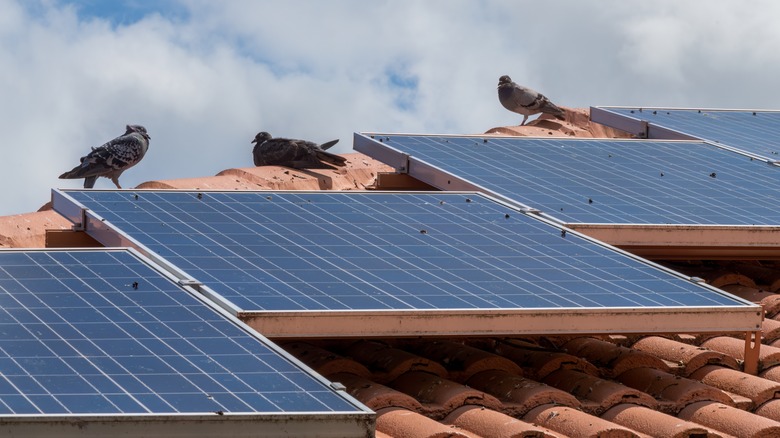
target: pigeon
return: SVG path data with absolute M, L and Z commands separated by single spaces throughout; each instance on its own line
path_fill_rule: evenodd
M 282 138 L 274 138 L 267 132 L 259 132 L 251 143 L 256 143 L 253 149 L 253 159 L 256 166 L 272 165 L 283 166 L 298 169 L 314 168 L 319 169 L 335 169 L 346 165 L 346 158 L 325 151 L 336 144 L 339 140 L 334 140 L 318 145 L 310 141 Z
M 84 178 L 84 188 L 93 188 L 97 178 L 101 176 L 111 179 L 118 189 L 122 188 L 119 183 L 118 178 L 125 170 L 137 164 L 144 156 L 148 149 L 150 137 L 144 127 L 139 125 L 127 125 L 125 134 L 114 139 L 98 147 L 93 147 L 91 152 L 80 159 L 81 164 L 59 176 L 60 179 L 73 179 Z
M 501 103 L 506 109 L 523 115 L 524 116 L 521 126 L 525 124 L 529 116 L 540 113 L 545 113 L 550 114 L 561 120 L 564 120 L 564 111 L 554 104 L 544 95 L 534 90 L 520 86 L 511 80 L 509 76 L 505 75 L 500 77 L 498 85 L 498 96 Z

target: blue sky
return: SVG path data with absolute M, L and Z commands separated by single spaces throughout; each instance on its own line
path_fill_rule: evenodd
M 74 166 L 88 150 L 122 133 L 127 123 L 145 124 L 152 138 L 147 158 L 120 178 L 126 188 L 151 180 L 213 175 L 227 168 L 252 166 L 250 141 L 258 131 L 316 141 L 341 138 L 335 152 L 350 152 L 353 131 L 369 131 L 472 134 L 520 122 L 520 118 L 499 106 L 496 96 L 497 79 L 503 74 L 540 91 L 562 106 L 619 105 L 752 108 L 779 109 L 780 91 L 775 82 L 780 70 L 780 30 L 774 20 L 780 13 L 780 2 L 754 1 L 748 9 L 742 2 L 718 0 L 627 2 L 621 0 L 499 1 L 447 0 L 226 1 L 192 0 L 136 1 L 0 0 L 0 125 L 3 131 L 3 161 L 9 164 L 0 175 L 3 192 L 0 215 L 32 212 L 48 201 L 50 187 L 80 187 L 81 180 L 57 180 L 58 175 Z M 95 187 L 112 188 L 110 181 L 100 179 Z

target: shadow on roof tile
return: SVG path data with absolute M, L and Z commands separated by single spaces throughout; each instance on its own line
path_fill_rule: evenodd
M 442 418 L 458 407 L 469 405 L 484 406 L 496 410 L 501 410 L 501 402 L 493 396 L 486 393 L 423 371 L 409 371 L 392 382 L 390 386 L 413 397 L 422 403 L 424 408 L 428 410 L 427 415 L 436 418 Z
M 451 380 L 460 381 L 466 380 L 477 373 L 488 370 L 502 370 L 513 374 L 522 375 L 522 369 L 516 364 L 510 360 L 501 356 L 457 342 L 428 340 L 426 341 L 416 341 L 406 344 L 413 352 L 436 361 L 446 367 Z
M 661 405 L 662 410 L 670 413 L 674 413 L 691 403 L 701 401 L 715 401 L 727 404 L 732 404 L 731 398 L 721 390 L 704 384 L 698 381 L 664 372 L 653 368 L 636 368 L 617 376 L 618 381 L 655 398 Z
M 513 361 L 524 369 L 527 374 L 535 380 L 540 381 L 549 374 L 560 369 L 569 369 L 581 371 L 593 375 L 599 375 L 597 368 L 585 360 L 569 354 L 561 352 L 553 352 L 538 348 L 538 349 L 515 346 L 507 342 L 501 342 L 496 345 L 496 352 L 501 355 Z
M 522 416 L 532 409 L 545 404 L 552 404 L 568 406 L 574 408 L 581 408 L 581 402 L 568 393 L 541 383 L 501 370 L 490 370 L 476 374 L 463 383 L 471 387 L 483 391 L 496 397 L 504 404 L 503 412 L 516 416 Z
M 621 374 L 630 369 L 644 367 L 654 368 L 669 372 L 669 366 L 662 360 L 649 354 L 628 348 L 616 345 L 610 342 L 590 337 L 582 337 L 571 340 L 564 345 L 563 349 L 569 353 L 585 359 L 597 366 L 609 377 L 614 377 Z
M 421 370 L 442 377 L 447 376 L 447 370 L 437 362 L 388 345 L 378 341 L 359 341 L 354 343 L 345 350 L 346 354 L 368 367 L 373 373 L 373 378 L 381 383 L 391 382 L 403 374 L 415 370 Z
M 642 392 L 615 382 L 596 377 L 574 370 L 559 370 L 547 376 L 543 382 L 559 389 L 570 393 L 579 399 L 586 399 L 596 404 L 592 412 L 586 408 L 585 410 L 596 415 L 599 415 L 617 404 L 628 403 L 645 406 L 652 409 L 658 407 L 655 399 Z
M 314 369 L 320 374 L 327 375 L 339 372 L 345 372 L 368 378 L 371 374 L 367 368 L 361 364 L 355 361 L 332 352 L 305 342 L 286 342 L 282 344 L 284 349 L 309 366 Z
M 374 382 L 366 378 L 349 373 L 344 372 L 327 375 L 326 377 L 331 380 L 343 384 L 347 389 L 348 393 L 373 410 L 377 410 L 389 407 L 398 407 L 418 412 L 422 412 L 424 407 L 415 399 L 409 395 L 385 386 Z

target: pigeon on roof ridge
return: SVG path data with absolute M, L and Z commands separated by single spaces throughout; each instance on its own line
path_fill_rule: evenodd
M 150 137 L 144 127 L 140 125 L 126 125 L 126 133 L 98 147 L 93 147 L 89 154 L 80 158 L 81 163 L 71 170 L 60 175 L 59 179 L 75 179 L 84 178 L 84 188 L 93 188 L 98 177 L 107 177 L 115 184 L 117 188 L 121 189 L 118 178 L 124 171 L 140 162 L 145 155 L 148 149 Z
M 521 86 L 512 81 L 509 76 L 504 75 L 499 78 L 498 89 L 498 96 L 501 103 L 506 109 L 520 114 L 524 116 L 521 126 L 525 125 L 528 116 L 540 113 L 545 113 L 550 114 L 563 121 L 565 112 L 554 104 L 544 95 L 532 89 Z
M 274 138 L 267 132 L 258 132 L 252 143 L 256 143 L 253 149 L 253 159 L 256 166 L 274 165 L 300 169 L 335 169 L 346 165 L 346 158 L 325 151 L 336 144 L 339 140 L 334 140 L 318 145 L 310 141 L 284 138 Z

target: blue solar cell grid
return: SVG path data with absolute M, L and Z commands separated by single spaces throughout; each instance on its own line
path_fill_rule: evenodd
M 608 107 L 603 109 L 618 114 L 646 121 L 652 124 L 684 133 L 693 137 L 722 144 L 775 161 L 780 159 L 780 111 L 743 111 L 721 110 L 673 109 L 653 108 L 649 109 Z
M 199 413 L 354 412 L 358 409 L 316 378 L 273 350 L 265 343 L 176 285 L 126 250 L 118 251 L 0 251 L 0 416 L 26 414 L 158 414 Z
M 773 200 L 780 199 L 780 171 L 762 162 L 700 142 L 576 139 L 483 138 L 434 136 L 376 135 L 382 143 L 411 156 L 410 174 L 443 189 L 448 189 L 446 182 L 452 178 L 467 181 L 496 196 L 538 209 L 563 223 L 753 225 L 780 225 L 780 211 Z M 436 167 L 439 174 L 416 175 L 414 162 Z
M 740 306 L 744 303 L 572 234 L 563 235 L 559 229 L 478 194 L 444 193 L 368 193 L 162 192 L 69 191 L 65 194 L 158 255 L 205 284 L 243 311 L 306 311 L 569 308 L 709 306 Z

